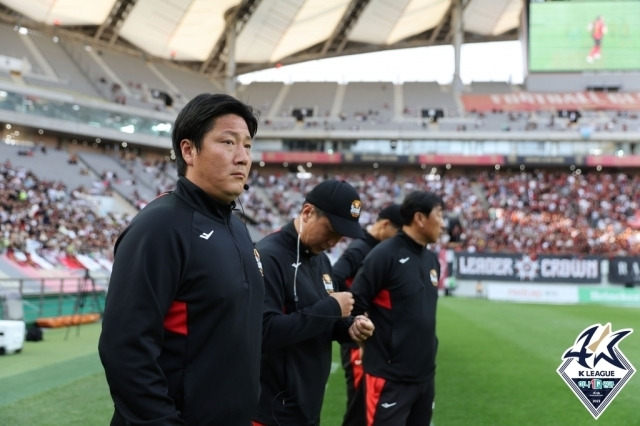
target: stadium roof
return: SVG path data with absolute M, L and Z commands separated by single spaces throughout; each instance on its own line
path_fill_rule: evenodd
M 277 64 L 289 64 L 315 59 L 392 49 L 449 44 L 453 42 L 453 0 L 90 0 L 0 0 L 0 22 L 27 27 L 37 31 L 80 38 L 87 44 L 125 50 L 131 54 L 172 61 L 218 79 L 226 74 L 228 57 L 235 55 L 233 75 L 272 67 Z M 475 42 L 517 39 L 524 0 L 459 0 L 463 8 L 462 16 L 463 42 Z M 237 30 L 234 36 L 229 30 L 234 24 Z

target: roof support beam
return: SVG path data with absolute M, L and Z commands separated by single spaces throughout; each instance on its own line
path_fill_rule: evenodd
M 115 16 L 110 29 L 112 34 L 108 44 L 113 45 L 117 42 L 119 37 L 119 33 L 120 29 L 129 13 L 134 6 L 137 0 L 124 0 L 121 5 Z
M 96 41 L 104 41 L 108 43 L 108 45 L 114 46 L 118 40 L 119 33 L 119 29 L 122 25 L 125 19 L 135 4 L 137 0 L 118 0 L 114 5 L 104 22 L 96 29 L 95 34 L 91 37 Z
M 441 20 L 436 27 L 432 30 L 431 35 L 428 40 L 427 45 L 433 45 L 436 41 L 445 24 L 451 20 L 451 15 L 453 7 L 453 3 L 449 8 L 449 10 L 444 15 Z
M 452 0 L 452 28 L 453 36 L 454 58 L 454 72 L 452 84 L 454 94 L 458 95 L 462 92 L 463 86 L 460 74 L 461 48 L 464 41 L 463 38 L 463 31 L 462 8 L 463 10 L 462 0 Z
M 94 35 L 95 39 L 99 40 L 104 32 L 110 25 L 114 20 L 121 5 L 124 0 L 118 0 L 113 6 L 107 17 L 103 23 L 98 27 Z
M 253 11 L 262 0 L 244 0 L 241 4 L 236 7 L 231 9 L 226 12 L 226 27 L 220 38 L 212 50 L 207 59 L 203 62 L 199 68 L 199 72 L 205 74 L 211 71 L 212 68 L 216 69 L 215 74 L 219 74 L 222 69 L 218 66 L 225 51 L 228 51 L 228 36 L 230 28 L 234 28 L 236 36 L 250 17 Z
M 227 94 L 232 96 L 236 96 L 236 88 L 237 84 L 236 77 L 236 60 L 235 56 L 236 38 L 237 33 L 235 20 L 227 26 L 228 35 L 227 33 L 227 55 L 225 79 L 225 86 Z
M 357 22 L 358 18 L 370 1 L 371 0 L 352 0 L 349 5 L 343 17 L 336 27 L 331 35 L 324 43 L 320 52 L 320 55 L 324 56 L 329 52 L 340 52 L 344 47 L 348 41 L 348 37 L 349 31 L 353 25 Z

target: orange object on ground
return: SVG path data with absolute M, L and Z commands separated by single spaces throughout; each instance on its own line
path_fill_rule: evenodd
M 66 326 L 84 324 L 96 322 L 100 319 L 100 313 L 88 313 L 86 314 L 66 315 L 54 317 L 39 318 L 35 321 L 37 326 L 41 327 L 50 328 L 64 327 Z

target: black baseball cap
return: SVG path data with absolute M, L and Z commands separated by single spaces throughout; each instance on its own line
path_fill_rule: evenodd
M 357 192 L 351 185 L 344 181 L 334 180 L 326 180 L 315 186 L 306 196 L 305 200 L 323 211 L 328 218 L 334 230 L 341 235 L 351 238 L 363 238 L 364 232 L 358 221 L 360 217 L 362 205 L 360 198 Z
M 395 227 L 400 228 L 403 226 L 402 219 L 400 212 L 400 204 L 391 204 L 380 211 L 378 216 L 378 220 L 383 219 L 388 219 Z

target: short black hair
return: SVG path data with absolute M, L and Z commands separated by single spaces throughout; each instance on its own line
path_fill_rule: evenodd
M 229 114 L 234 114 L 243 118 L 247 125 L 251 138 L 255 137 L 258 127 L 258 121 L 257 114 L 253 107 L 227 94 L 214 94 L 204 93 L 197 96 L 187 103 L 178 115 L 175 121 L 172 133 L 172 145 L 176 158 L 178 176 L 184 176 L 186 172 L 186 164 L 181 154 L 180 142 L 185 139 L 192 141 L 197 152 L 201 150 L 203 136 L 215 126 L 215 121 L 218 117 Z
M 444 207 L 445 206 L 443 198 L 434 192 L 420 190 L 412 192 L 405 197 L 400 208 L 400 213 L 404 225 L 409 225 L 411 222 L 415 213 L 420 212 L 429 215 L 434 208 L 438 206 Z

